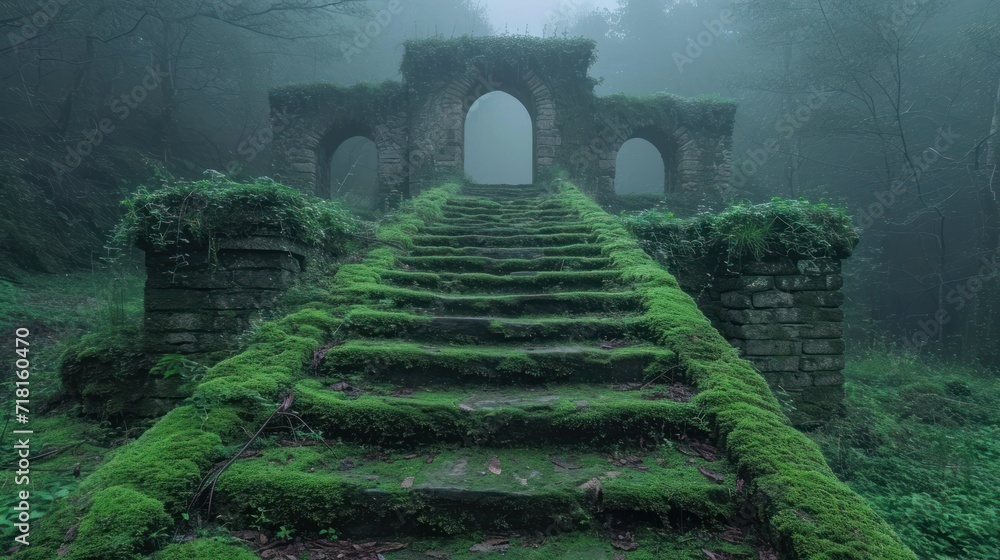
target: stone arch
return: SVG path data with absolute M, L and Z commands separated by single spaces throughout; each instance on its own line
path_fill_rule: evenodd
M 451 81 L 432 99 L 432 108 L 428 112 L 432 115 L 425 121 L 433 123 L 439 143 L 430 138 L 416 139 L 418 146 L 421 142 L 434 146 L 434 167 L 451 168 L 459 172 L 464 171 L 464 139 L 466 119 L 473 103 L 486 94 L 498 91 L 509 94 L 519 101 L 527 110 L 532 123 L 532 181 L 536 180 L 540 169 L 554 164 L 557 146 L 562 142 L 556 122 L 556 101 L 550 87 L 532 70 L 520 71 L 510 66 L 498 64 L 485 71 L 469 72 Z
M 329 129 L 317 144 L 316 151 L 316 174 L 314 194 L 321 198 L 333 198 L 333 193 L 331 187 L 332 183 L 331 168 L 330 169 L 331 160 L 341 146 L 350 139 L 358 137 L 374 142 L 372 131 L 366 127 L 355 124 L 350 124 L 346 126 L 339 126 Z

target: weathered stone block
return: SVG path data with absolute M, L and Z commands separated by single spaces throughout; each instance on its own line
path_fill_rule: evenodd
M 843 284 L 842 276 L 830 274 L 822 275 L 799 275 L 778 276 L 774 278 L 775 286 L 780 290 L 793 292 L 804 291 L 830 291 L 842 289 Z
M 783 308 L 771 310 L 774 322 L 789 323 L 817 322 L 839 322 L 843 320 L 845 314 L 842 310 L 834 308 L 804 307 L 795 307 L 791 308 Z
M 713 288 L 723 292 L 730 291 L 738 291 L 746 293 L 751 293 L 769 290 L 773 290 L 775 286 L 773 276 L 743 276 L 741 277 L 734 277 L 717 279 L 714 283 Z
M 780 258 L 780 259 L 744 262 L 742 266 L 743 273 L 749 275 L 784 275 L 797 274 L 799 270 L 794 261 L 788 258 Z
M 838 339 L 843 337 L 843 327 L 841 322 L 815 322 L 800 326 L 799 336 L 804 339 Z
M 802 344 L 802 352 L 805 354 L 843 354 L 845 350 L 845 342 L 841 339 L 817 339 L 815 340 L 805 340 Z
M 727 308 L 736 309 L 748 309 L 752 307 L 752 301 L 750 296 L 739 292 L 729 292 L 722 294 L 721 299 L 722 305 Z
M 753 323 L 755 324 L 734 325 L 724 325 L 720 326 L 725 337 L 730 338 L 748 340 L 780 340 L 787 341 L 795 339 L 799 337 L 799 327 L 795 325 L 772 324 L 766 323 Z
M 746 354 L 752 356 L 786 356 L 797 355 L 801 352 L 797 343 L 785 340 L 746 340 Z
M 783 372 L 795 372 L 800 371 L 799 356 L 782 356 L 778 357 L 770 356 L 747 356 L 747 359 L 754 365 L 756 369 L 762 373 Z
M 842 264 L 840 260 L 820 259 L 813 260 L 799 260 L 796 264 L 800 274 L 812 275 L 827 274 L 840 274 L 842 269 Z
M 796 306 L 821 307 L 840 307 L 844 301 L 844 293 L 837 291 L 804 291 L 794 293 L 793 304 Z
M 272 251 L 219 251 L 218 260 L 220 266 L 228 270 L 249 269 L 280 269 L 295 273 L 301 272 L 302 268 L 299 260 L 289 252 Z
M 805 356 L 801 358 L 800 366 L 803 371 L 835 371 L 844 369 L 845 365 L 844 358 L 841 354 L 834 356 Z
M 782 309 L 755 310 L 753 309 L 728 309 L 722 311 L 721 320 L 741 325 L 745 324 L 768 323 L 776 322 L 777 312 L 786 310 Z
M 791 293 L 776 291 L 767 291 L 753 294 L 752 301 L 754 308 L 768 308 L 791 307 L 796 303 Z

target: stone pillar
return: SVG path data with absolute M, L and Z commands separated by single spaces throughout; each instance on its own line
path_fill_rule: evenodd
M 839 308 L 843 304 L 841 265 L 837 259 L 796 260 L 789 258 L 773 258 L 760 261 L 745 262 L 715 280 L 708 293 L 713 303 L 704 309 L 725 337 L 764 375 L 778 395 L 791 405 L 789 413 L 795 423 L 802 426 L 818 423 L 840 412 L 843 400 L 844 368 L 843 311 Z
M 163 252 L 147 251 L 145 260 L 147 273 L 145 292 L 145 330 L 147 351 L 154 354 L 208 355 L 233 349 L 236 336 L 251 326 L 251 322 L 263 311 L 273 307 L 302 271 L 307 251 L 303 246 L 280 237 L 258 236 L 244 238 L 219 240 L 214 255 L 204 246 L 187 246 L 182 249 Z

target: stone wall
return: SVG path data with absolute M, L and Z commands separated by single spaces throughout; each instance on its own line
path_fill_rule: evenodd
M 263 311 L 273 307 L 282 293 L 288 289 L 303 270 L 307 249 L 282 237 L 257 236 L 248 238 L 220 240 L 213 256 L 205 246 L 190 246 L 166 252 L 146 252 L 145 327 L 147 351 L 153 354 L 177 354 L 207 356 L 233 349 L 237 335 L 246 330 Z
M 683 274 L 682 285 L 699 301 L 699 306 L 719 330 L 769 382 L 795 424 L 806 427 L 820 423 L 841 412 L 843 404 L 844 365 L 843 312 L 840 307 L 844 302 L 840 259 L 794 259 L 785 257 L 743 262 L 720 267 L 712 274 Z M 691 269 L 705 271 L 704 266 Z

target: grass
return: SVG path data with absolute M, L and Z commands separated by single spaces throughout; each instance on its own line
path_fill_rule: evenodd
M 22 276 L 16 284 L 0 280 L 0 332 L 9 337 L 18 328 L 30 329 L 31 407 L 30 428 L 36 432 L 31 438 L 32 453 L 38 458 L 32 461 L 29 486 L 14 486 L 15 469 L 7 468 L 16 458 L 9 444 L 0 451 L 0 462 L 5 466 L 0 475 L 0 487 L 12 490 L 0 496 L 0 507 L 10 512 L 17 494 L 13 488 L 31 491 L 32 520 L 44 519 L 60 501 L 76 488 L 83 478 L 95 469 L 110 448 L 125 442 L 134 437 L 134 430 L 113 429 L 107 424 L 81 418 L 71 410 L 60 409 L 42 414 L 40 407 L 58 395 L 61 388 L 58 369 L 61 354 L 83 335 L 138 325 L 142 310 L 142 277 L 135 273 L 123 275 L 102 271 L 91 273 Z M 0 541 L 13 543 L 14 527 L 6 515 L 0 522 Z M 13 424 L 0 423 L 0 439 L 10 443 Z M 0 389 L 0 401 L 10 402 L 13 384 L 5 382 Z M 78 464 L 83 476 L 76 478 L 71 475 Z
M 906 355 L 897 349 L 878 347 L 853 358 L 847 363 L 847 416 L 812 434 L 836 474 L 871 503 L 915 552 L 923 559 L 993 560 L 1000 549 L 1000 401 L 1000 375 L 980 367 Z

